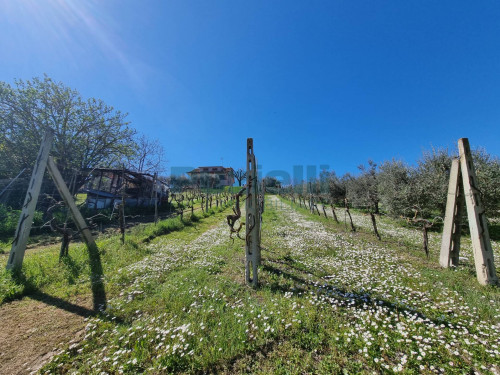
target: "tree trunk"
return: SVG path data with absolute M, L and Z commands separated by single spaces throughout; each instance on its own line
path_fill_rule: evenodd
M 381 237 L 377 229 L 376 220 L 375 216 L 373 212 L 370 212 L 371 219 L 374 230 L 374 232 L 378 239 L 381 240 Z
M 334 207 L 334 206 L 333 202 L 331 205 L 332 213 L 333 217 L 337 224 L 338 223 L 339 223 Z
M 428 227 L 424 222 L 423 229 L 423 240 L 424 250 L 428 260 L 430 256 L 428 246 Z
M 121 243 L 124 244 L 125 238 L 125 224 L 124 205 L 124 201 L 122 200 L 119 211 L 119 218 L 121 237 Z
M 348 215 L 350 220 L 351 230 L 351 231 L 355 232 L 356 230 L 356 229 L 353 223 L 351 214 L 350 213 L 347 200 L 346 198 L 345 203 L 345 208 L 346 212 Z
M 61 246 L 59 259 L 61 260 L 64 257 L 68 256 L 69 252 L 69 246 L 71 235 L 71 229 L 63 229 L 62 231 L 63 236 Z

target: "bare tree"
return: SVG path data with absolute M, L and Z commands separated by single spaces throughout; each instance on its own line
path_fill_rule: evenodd
M 244 170 L 240 168 L 235 171 L 234 172 L 234 176 L 238 182 L 238 183 L 241 188 L 242 184 L 242 181 L 246 179 L 246 171 L 244 171 Z
M 136 149 L 133 155 L 128 159 L 129 168 L 142 173 L 152 173 L 156 172 L 160 173 L 165 171 L 165 151 L 157 139 L 150 139 L 144 135 L 140 135 L 135 141 L 136 145 Z

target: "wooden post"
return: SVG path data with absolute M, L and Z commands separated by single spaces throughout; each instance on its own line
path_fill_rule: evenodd
M 208 212 L 209 206 L 209 198 L 208 183 L 208 179 L 207 177 L 206 186 L 206 190 L 205 207 L 205 212 Z
M 261 213 L 263 213 L 265 209 L 265 192 L 266 194 L 265 183 L 263 179 L 262 181 L 262 187 L 261 191 L 262 201 L 262 206 Z
M 463 181 L 465 199 L 467 210 L 475 262 L 477 277 L 480 284 L 485 285 L 498 283 L 498 279 L 495 268 L 493 255 L 485 213 L 481 201 L 475 170 L 473 165 L 469 142 L 467 138 L 461 138 L 458 142 L 461 169 Z
M 258 284 L 258 267 L 261 261 L 259 236 L 260 232 L 260 213 L 258 197 L 259 195 L 259 189 L 256 170 L 256 160 L 253 148 L 253 138 L 247 138 L 247 184 L 246 188 L 247 198 L 245 202 L 246 206 L 246 260 L 245 264 L 246 278 L 246 282 L 250 284 L 255 288 Z
M 50 150 L 52 145 L 53 135 L 53 131 L 48 128 L 41 144 L 31 177 L 26 195 L 12 246 L 6 268 L 8 269 L 19 268 L 22 266 L 23 260 L 30 231 L 32 226 L 33 218 L 45 171 Z
M 103 175 L 103 171 L 101 169 L 100 174 L 99 181 L 98 183 L 96 197 L 96 201 L 94 209 L 94 211 L 97 211 L 98 209 L 98 203 L 100 195 L 100 193 L 99 195 L 102 179 Z
M 122 170 L 122 177 L 121 198 L 121 203 L 119 207 L 119 219 L 121 238 L 121 243 L 124 244 L 125 238 L 125 214 L 124 210 L 125 204 L 125 192 L 126 188 L 125 173 L 125 169 L 123 165 Z
M 460 159 L 454 159 L 451 166 L 447 200 L 440 255 L 440 265 L 445 268 L 458 266 L 460 245 L 461 226 L 464 204 L 463 185 L 461 177 L 460 166 Z
M 93 294 L 94 310 L 105 309 L 106 303 L 104 284 L 102 280 L 103 274 L 99 251 L 92 235 L 83 217 L 77 207 L 70 192 L 65 183 L 55 163 L 51 157 L 49 157 L 47 166 L 49 172 L 52 177 L 59 192 L 70 211 L 74 220 L 75 224 L 86 244 L 89 254 L 91 273 L 91 286 Z
M 312 184 L 312 182 L 309 182 L 308 187 L 309 185 L 309 209 L 311 213 L 314 213 L 313 202 Z
M 156 189 L 155 194 L 155 208 L 154 219 L 155 225 L 157 224 L 158 220 L 158 192 Z
M 157 172 L 155 172 L 154 175 L 152 186 L 151 196 L 150 205 L 153 198 L 153 194 L 155 199 L 154 204 L 155 211 L 154 216 L 154 222 L 156 225 L 158 218 L 158 196 L 156 187 L 157 183 L 157 177 L 158 179 Z
M 331 203 L 332 215 L 334 219 L 337 222 L 335 223 L 339 223 L 339 221 L 336 214 L 334 206 L 334 203 L 332 199 Z
M 60 173 L 55 163 L 50 156 L 47 164 L 49 173 L 50 173 L 55 183 L 57 188 L 63 199 L 65 203 L 70 210 L 73 217 L 78 230 L 82 233 L 82 236 L 87 246 L 95 246 L 94 239 L 83 217 L 79 211 Z

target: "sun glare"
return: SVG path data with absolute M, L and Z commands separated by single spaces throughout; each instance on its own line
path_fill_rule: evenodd
M 81 56 L 93 56 L 96 45 L 103 58 L 120 65 L 131 79 L 138 80 L 138 75 L 124 51 L 125 47 L 118 34 L 116 24 L 102 4 L 96 1 L 46 0 L 20 0 L 13 2 L 0 2 L 0 10 L 12 24 L 16 26 L 23 33 L 19 33 L 35 40 L 39 45 L 43 45 L 47 52 L 64 56 L 70 62 L 74 64 L 82 64 Z M 19 39 L 17 43 L 25 44 L 26 40 Z

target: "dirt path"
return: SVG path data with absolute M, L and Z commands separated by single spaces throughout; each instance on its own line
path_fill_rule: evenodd
M 6 375 L 11 374 L 27 374 L 34 373 L 55 354 L 61 344 L 79 341 L 84 331 L 84 318 L 89 314 L 92 307 L 92 297 L 82 298 L 71 303 L 67 302 L 44 295 L 35 295 L 5 304 L 0 307 L 0 374 Z
M 70 302 L 41 293 L 37 293 L 18 300 L 0 305 L 0 375 L 21 374 L 34 374 L 61 349 L 69 344 L 79 342 L 84 337 L 85 318 L 93 314 L 93 308 L 92 295 L 73 297 Z M 227 224 L 223 223 L 216 226 L 220 231 L 220 227 L 226 229 Z M 35 252 L 46 248 L 41 247 L 30 250 Z M 212 233 L 214 228 L 203 233 Z M 149 262 L 148 257 L 141 262 Z M 210 243 L 214 242 L 211 237 Z M 200 238 L 204 238 L 201 233 Z M 196 239 L 192 242 L 196 243 Z

